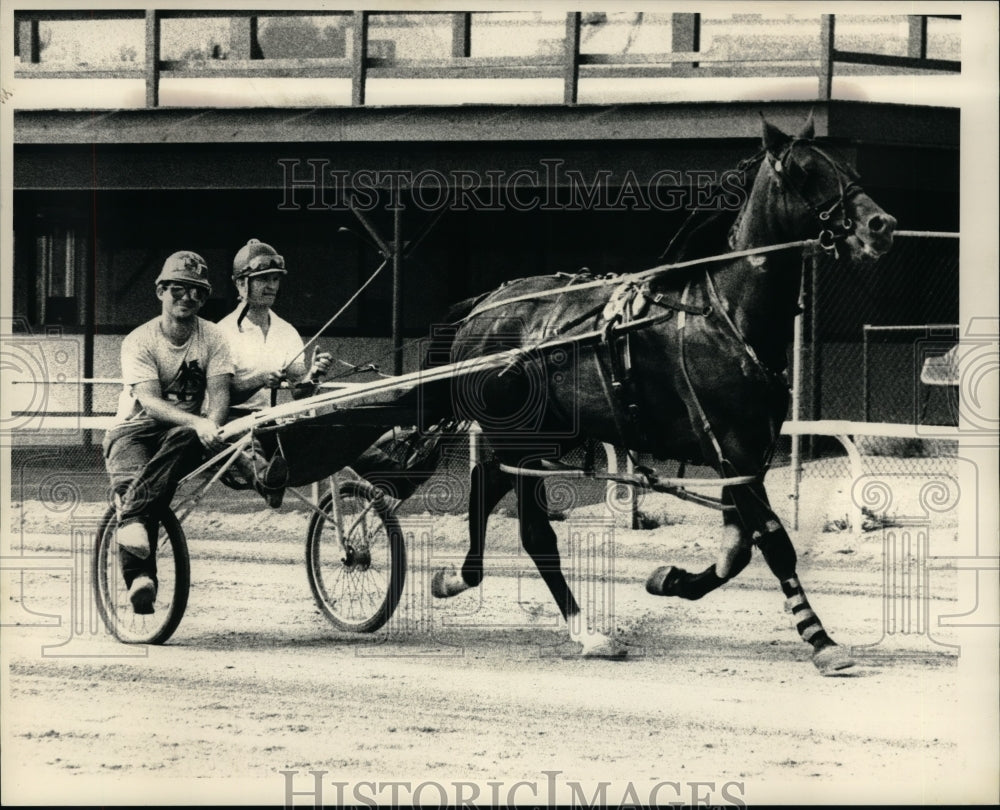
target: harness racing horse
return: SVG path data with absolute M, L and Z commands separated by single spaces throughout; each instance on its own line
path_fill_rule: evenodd
M 627 649 L 618 641 L 579 627 L 580 609 L 562 573 L 555 532 L 550 526 L 544 485 L 530 474 L 589 440 L 605 442 L 666 459 L 710 465 L 728 482 L 722 492 L 725 549 L 717 562 L 696 575 L 670 565 L 656 569 L 645 584 L 649 593 L 697 600 L 744 570 L 756 545 L 780 584 L 801 638 L 812 646 L 814 664 L 826 675 L 852 666 L 850 656 L 832 640 L 808 602 L 796 572 L 797 557 L 788 534 L 770 507 L 763 483 L 789 403 L 786 354 L 799 304 L 803 245 L 812 244 L 844 254 L 855 264 L 869 264 L 891 248 L 896 222 L 861 189 L 855 173 L 814 140 L 811 116 L 803 131 L 791 138 L 764 120 L 762 152 L 741 166 L 756 170 L 738 213 L 697 218 L 670 244 L 669 264 L 640 273 L 608 278 L 559 275 L 518 279 L 452 310 L 458 324 L 436 348 L 439 362 L 458 362 L 513 349 L 523 350 L 510 364 L 451 382 L 451 409 L 456 417 L 479 421 L 483 438 L 503 466 L 481 462 L 473 469 L 470 496 L 470 547 L 461 570 L 438 570 L 431 589 L 437 597 L 454 596 L 482 581 L 486 525 L 490 512 L 511 488 L 516 491 L 520 538 L 586 655 L 620 657 Z M 656 486 L 656 472 L 642 467 L 648 485 Z

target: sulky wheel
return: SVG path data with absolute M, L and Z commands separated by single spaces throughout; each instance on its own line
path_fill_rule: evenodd
M 190 561 L 186 538 L 179 522 L 173 512 L 168 510 L 161 516 L 156 549 L 156 568 L 157 590 L 152 614 L 137 615 L 129 599 L 128 592 L 121 570 L 116 535 L 117 520 L 115 509 L 111 506 L 102 518 L 97 533 L 92 581 L 95 598 L 100 616 L 109 632 L 122 642 L 131 643 L 161 644 L 168 640 L 180 623 L 187 605 L 190 587 Z
M 311 589 L 321 611 L 338 629 L 353 632 L 372 632 L 383 626 L 396 609 L 404 586 L 406 567 L 406 553 L 400 526 L 377 487 L 365 481 L 347 481 L 339 486 L 341 519 L 345 536 L 343 544 L 338 536 L 331 494 L 327 493 L 320 501 L 319 508 L 324 516 L 314 512 L 309 524 L 306 548 L 306 565 Z

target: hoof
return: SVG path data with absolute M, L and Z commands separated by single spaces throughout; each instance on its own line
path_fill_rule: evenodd
M 457 572 L 455 568 L 446 569 L 441 567 L 433 576 L 431 583 L 431 591 L 433 596 L 437 598 L 449 598 L 457 595 L 465 591 L 470 587 Z
M 585 658 L 599 658 L 615 660 L 620 660 L 627 657 L 629 651 L 627 646 L 621 642 L 599 633 L 589 633 L 571 634 L 571 639 L 575 642 L 581 644 L 582 648 L 580 655 Z
M 834 676 L 846 674 L 855 666 L 855 662 L 841 645 L 832 644 L 814 652 L 812 658 L 815 665 L 823 676 Z
M 673 566 L 660 566 L 650 575 L 646 582 L 646 589 L 648 593 L 658 596 L 677 596 L 676 585 L 685 573 L 684 569 Z

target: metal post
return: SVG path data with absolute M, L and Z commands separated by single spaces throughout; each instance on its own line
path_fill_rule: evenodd
M 870 401 L 869 378 L 869 334 L 870 324 L 863 324 L 862 361 L 863 387 L 863 422 L 870 422 Z
M 564 55 L 564 103 L 568 105 L 576 104 L 578 100 L 581 12 L 568 12 L 566 16 L 566 25 Z
M 673 13 L 671 17 L 671 47 L 673 52 L 694 52 L 700 50 L 700 13 Z M 700 62 L 686 63 L 690 68 L 697 68 Z
M 927 17 L 924 15 L 910 15 L 908 18 L 908 56 L 912 58 L 921 59 L 926 59 L 927 55 Z
M 792 383 L 791 400 L 791 411 L 793 421 L 798 422 L 801 418 L 801 373 L 803 348 L 802 339 L 803 332 L 802 313 L 795 316 L 793 331 Z M 801 437 L 796 430 L 791 437 L 791 456 L 790 461 L 792 477 L 792 530 L 799 530 L 799 507 L 800 483 L 802 470 L 800 450 Z
M 393 273 L 392 290 L 392 334 L 393 356 L 393 374 L 399 376 L 402 372 L 403 367 L 402 346 L 402 277 L 403 255 L 402 232 L 402 205 L 401 200 L 397 198 L 394 209 L 392 256 Z M 401 190 L 397 190 L 397 194 L 401 195 Z
M 365 11 L 355 11 L 353 17 L 353 50 L 352 59 L 353 63 L 352 80 L 352 106 L 361 106 L 365 104 L 367 73 L 368 49 L 368 34 L 369 12 Z
M 819 377 L 821 370 L 818 315 L 818 281 L 819 277 L 818 266 L 819 261 L 818 257 L 814 252 L 810 262 L 810 332 L 811 350 L 810 361 L 811 397 L 810 418 L 817 421 L 820 417 L 821 407 L 821 383 Z M 810 457 L 815 457 L 814 437 L 810 436 Z
M 258 16 L 250 16 L 234 16 L 230 22 L 230 58 L 236 60 L 249 60 L 260 57 L 258 39 Z
M 22 63 L 38 64 L 40 60 L 40 48 L 39 19 L 29 19 L 19 22 L 19 42 L 20 59 Z
M 469 57 L 471 53 L 471 12 L 457 12 L 452 15 L 452 57 L 460 58 Z
M 154 9 L 147 9 L 145 16 L 146 73 L 146 108 L 158 107 L 160 68 L 160 21 L 159 12 Z
M 86 379 L 94 378 L 96 316 L 96 281 L 98 277 L 98 243 L 96 213 L 92 213 L 90 241 L 90 257 L 91 265 L 88 272 L 82 272 L 83 322 L 83 374 Z M 93 384 L 85 384 L 83 388 L 83 413 L 86 419 L 93 416 L 93 407 L 94 391 Z M 93 442 L 93 430 L 83 430 L 83 447 L 90 448 Z M 98 212 L 97 189 L 92 191 L 92 212 Z

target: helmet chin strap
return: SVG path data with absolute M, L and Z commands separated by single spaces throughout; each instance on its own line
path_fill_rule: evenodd
M 234 280 L 236 285 L 239 300 L 242 304 L 236 325 L 239 330 L 250 309 L 249 300 L 249 282 L 245 278 Z M 239 281 L 243 281 L 242 289 Z
M 244 302 L 237 320 L 237 329 L 240 329 L 243 321 L 246 317 L 249 311 L 250 306 L 248 299 L 240 299 Z
M 241 328 L 242 323 L 249 313 L 251 307 L 249 299 L 250 297 L 250 284 L 253 276 L 248 276 L 237 280 L 237 288 L 239 300 L 242 304 L 239 315 L 237 319 L 237 329 Z M 241 289 L 239 282 L 243 281 L 244 287 Z

